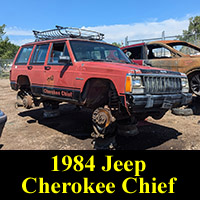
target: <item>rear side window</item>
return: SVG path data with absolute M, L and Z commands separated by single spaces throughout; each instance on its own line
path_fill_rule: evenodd
M 143 59 L 142 52 L 143 48 L 142 50 L 142 46 L 138 46 L 140 47 L 135 47 L 127 49 L 124 51 L 129 58 L 131 59 L 135 59 L 135 60 L 139 59 Z
M 46 45 L 37 45 L 35 49 L 31 60 L 31 64 L 44 64 L 46 56 L 48 49 L 49 44 L 44 44 Z
M 29 59 L 29 57 L 33 48 L 33 46 L 29 46 L 27 47 L 22 47 L 20 51 L 16 60 L 15 64 L 25 64 L 23 65 L 27 64 L 27 63 Z

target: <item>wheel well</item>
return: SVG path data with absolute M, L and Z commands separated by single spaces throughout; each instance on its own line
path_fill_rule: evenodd
M 187 72 L 186 73 L 186 74 L 188 77 L 192 75 L 191 74 L 198 72 L 200 72 L 200 67 L 198 68 L 196 68 L 191 70 Z
M 200 69 L 196 69 L 196 70 L 191 71 L 188 73 L 187 74 L 189 81 L 193 75 L 197 73 L 200 73 Z
M 95 108 L 103 105 L 108 104 L 109 100 L 109 91 L 112 90 L 116 90 L 114 85 L 113 82 L 107 79 L 90 79 L 88 80 L 87 80 L 84 86 L 83 91 L 81 94 L 82 102 L 83 100 L 87 107 L 90 107 Z
M 30 82 L 28 77 L 23 75 L 21 75 L 19 76 L 18 77 L 17 81 L 18 87 L 19 88 L 25 87 L 24 88 L 30 87 Z

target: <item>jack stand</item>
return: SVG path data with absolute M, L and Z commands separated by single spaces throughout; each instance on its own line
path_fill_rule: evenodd
M 51 118 L 55 117 L 60 116 L 60 112 L 59 109 L 55 109 L 53 110 L 44 110 L 43 114 L 43 118 Z
M 51 118 L 55 117 L 60 116 L 59 104 L 55 104 L 54 102 L 54 104 L 50 102 L 43 102 L 44 107 L 43 118 Z

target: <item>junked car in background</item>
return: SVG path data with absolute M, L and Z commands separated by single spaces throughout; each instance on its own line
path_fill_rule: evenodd
M 154 41 L 146 43 L 140 43 L 127 46 L 121 48 L 132 61 L 141 65 L 150 65 L 148 66 L 163 68 L 184 73 L 187 74 L 189 81 L 190 91 L 200 97 L 200 47 L 194 45 L 187 42 L 176 40 L 166 40 L 162 41 Z

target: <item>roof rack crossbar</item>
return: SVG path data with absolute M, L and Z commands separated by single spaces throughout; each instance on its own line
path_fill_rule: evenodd
M 48 40 L 52 39 L 67 38 L 77 38 L 93 40 L 103 40 L 104 38 L 104 34 L 94 31 L 90 30 L 77 28 L 71 27 L 64 27 L 56 25 L 56 29 L 47 30 L 43 31 L 39 31 L 33 30 L 34 36 L 35 34 L 36 41 Z

